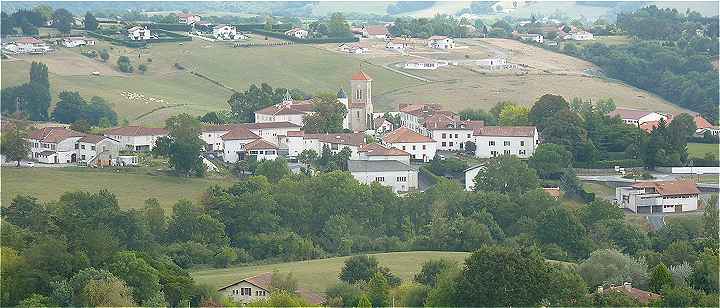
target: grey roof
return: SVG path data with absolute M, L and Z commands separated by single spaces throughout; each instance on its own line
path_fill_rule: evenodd
M 348 160 L 348 170 L 351 172 L 371 172 L 394 171 L 409 171 L 414 170 L 411 166 L 402 162 L 394 160 Z

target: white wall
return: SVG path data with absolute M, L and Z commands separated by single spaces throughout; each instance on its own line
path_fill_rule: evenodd
M 436 129 L 430 131 L 431 138 L 436 141 L 438 150 L 446 150 L 457 151 L 464 150 L 465 142 L 470 141 L 475 142 L 472 129 Z
M 223 158 L 225 162 L 237 162 L 239 159 L 238 152 L 244 151 L 244 145 L 245 145 L 255 140 L 226 140 L 224 143 L 224 151 Z M 245 156 L 249 155 L 247 152 Z
M 532 156 L 537 146 L 538 139 L 536 133 L 535 137 L 509 137 L 487 136 L 476 136 L 475 140 L 476 148 L 476 156 L 482 158 L 488 158 L 505 154 L 509 150 L 509 154 L 517 156 L 521 158 L 528 158 Z M 510 145 L 505 145 L 507 141 Z M 489 142 L 494 142 L 494 145 L 493 145 Z M 493 153 L 494 150 L 497 153 Z
M 465 190 L 468 191 L 472 191 L 474 190 L 475 182 L 475 178 L 481 169 L 482 168 L 474 168 L 465 172 Z
M 387 145 L 410 153 L 412 159 L 422 160 L 427 162 L 434 158 L 436 153 L 437 147 L 435 142 L 430 142 L 426 143 L 391 143 Z
M 716 174 L 720 173 L 720 167 L 671 167 L 671 173 L 676 174 Z
M 410 170 L 408 171 L 394 171 L 372 172 L 351 172 L 352 175 L 361 183 L 369 184 L 376 181 L 381 185 L 391 187 L 394 192 L 402 192 L 417 188 L 418 186 L 417 171 Z M 399 180 L 401 176 L 405 181 Z M 380 177 L 383 181 L 378 181 Z
M 264 299 L 270 296 L 270 292 L 253 285 L 244 281 L 242 282 L 219 292 L 224 296 L 229 297 L 234 301 L 242 303 L 248 303 L 259 300 Z M 241 295 L 241 289 L 248 288 L 250 289 L 250 295 Z M 258 290 L 260 292 L 264 292 L 264 295 L 257 295 Z

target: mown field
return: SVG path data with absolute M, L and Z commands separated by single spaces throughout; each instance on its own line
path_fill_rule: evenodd
M 115 194 L 121 208 L 136 208 L 143 207 L 145 199 L 156 197 L 164 208 L 170 209 L 176 201 L 183 198 L 197 202 L 204 192 L 213 185 L 230 185 L 230 180 L 219 180 L 203 178 L 183 178 L 161 175 L 151 175 L 146 172 L 130 171 L 115 172 L 108 169 L 103 170 L 86 168 L 50 168 L 42 167 L 26 168 L 2 167 L 2 181 L 0 185 L 1 206 L 7 206 L 14 197 L 19 194 L 26 194 L 34 196 L 43 201 L 55 201 L 65 192 L 80 190 L 94 192 L 104 189 L 109 190 Z
M 714 154 L 717 158 L 720 147 L 716 144 L 691 143 L 688 143 L 688 153 L 690 157 L 697 157 L 702 158 L 708 153 Z
M 318 292 L 323 292 L 338 281 L 338 277 L 345 260 L 349 257 L 337 257 L 325 259 L 282 263 L 221 269 L 212 269 L 192 271 L 191 275 L 197 282 L 211 285 L 215 287 L 220 287 L 245 278 L 266 272 L 271 272 L 276 270 L 281 273 L 292 273 L 298 281 L 298 285 Z M 444 258 L 462 263 L 469 253 L 461 252 L 416 251 L 414 252 L 400 252 L 371 254 L 378 259 L 380 265 L 389 267 L 391 271 L 405 281 L 411 280 L 414 275 L 419 271 L 422 264 L 428 260 Z

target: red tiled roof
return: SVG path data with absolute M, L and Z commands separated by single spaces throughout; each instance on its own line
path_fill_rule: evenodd
M 372 143 L 374 144 L 369 144 L 365 145 L 359 149 L 359 152 L 363 152 L 368 156 L 409 156 L 410 154 L 402 150 L 390 147 L 386 147 L 377 143 Z
M 638 182 L 633 184 L 632 187 L 637 189 L 648 188 L 654 188 L 657 193 L 664 196 L 679 195 L 695 195 L 700 193 L 695 183 L 691 181 L 656 181 L 652 182 Z
M 366 26 L 365 29 L 367 31 L 368 35 L 374 35 L 372 36 L 379 35 L 385 35 L 389 34 L 388 28 L 383 25 L 375 25 L 373 26 Z
M 105 132 L 104 135 L 134 136 L 150 136 L 167 135 L 168 131 L 163 128 L 153 128 L 138 126 L 129 126 L 125 127 L 119 127 L 110 129 Z
M 619 116 L 622 119 L 627 119 L 638 120 L 644 116 L 645 116 L 653 112 L 648 111 L 644 111 L 631 109 L 617 108 L 609 113 L 608 116 L 611 117 Z
M 430 130 L 441 129 L 470 129 L 474 128 L 471 125 L 476 125 L 479 123 L 470 123 L 470 121 L 461 121 L 459 116 L 453 114 L 447 115 L 449 114 L 442 112 L 444 113 L 437 113 L 425 119 L 424 126 Z M 480 121 L 480 126 L 484 125 L 484 121 Z
M 258 139 L 256 140 L 251 142 L 245 145 L 244 144 L 244 149 L 249 151 L 250 150 L 258 150 L 273 149 L 277 149 L 279 148 L 275 145 L 262 139 Z
M 437 113 L 442 113 L 448 115 L 454 115 L 454 113 L 447 111 L 442 111 L 440 104 L 399 104 L 399 111 L 405 113 L 410 114 L 417 117 L 425 118 Z
M 359 80 L 372 81 L 372 78 L 364 72 L 362 70 L 360 71 L 359 71 L 353 75 L 352 74 L 351 80 Z
M 325 134 L 319 133 L 321 134 L 304 134 L 304 139 L 318 139 L 320 142 L 334 144 L 338 144 L 356 146 L 361 146 L 365 144 L 365 137 L 364 133 L 341 133 Z
M 608 291 L 617 292 L 621 292 L 637 300 L 642 304 L 646 304 L 653 301 L 660 299 L 661 295 L 639 289 L 632 287 L 618 286 L 608 287 Z
M 87 135 L 84 133 L 78 132 L 62 127 L 47 127 L 31 132 L 29 139 L 38 140 L 45 143 L 57 143 L 66 139 L 73 137 L 82 137 Z
M 420 134 L 409 129 L 405 127 L 401 127 L 389 133 L 382 138 L 385 143 L 425 143 L 434 142 L 434 140 L 426 136 Z
M 697 129 L 700 129 L 713 127 L 714 126 L 700 115 L 699 114 L 694 116 L 693 115 L 693 119 Z M 659 121 L 649 121 L 640 125 L 640 128 L 647 132 L 650 132 L 659 126 Z M 666 124 L 670 124 L 677 115 L 672 116 L 666 119 Z
M 221 140 L 245 140 L 260 139 L 260 137 L 251 131 L 247 127 L 241 126 L 235 127 L 227 133 L 221 136 Z
M 245 127 L 249 129 L 259 129 L 282 128 L 298 128 L 302 126 L 289 122 L 285 121 L 283 122 L 277 122 L 255 123 L 244 123 L 222 124 L 216 124 L 204 126 L 202 129 L 203 132 L 216 132 L 229 131 L 237 127 Z
M 303 101 L 293 101 L 290 103 L 280 103 L 257 110 L 256 113 L 268 115 L 280 115 L 299 114 L 303 114 L 307 113 L 312 112 L 313 106 L 313 102 L 310 100 L 305 100 Z
M 104 136 L 98 135 L 86 135 L 78 140 L 78 142 L 88 143 L 95 144 L 105 139 L 107 139 L 114 140 L 112 139 Z
M 536 127 L 532 126 L 485 126 L 474 129 L 474 135 L 483 136 L 491 136 L 514 137 L 530 137 L 534 136 L 536 131 Z
M 304 136 L 304 131 L 288 131 L 287 133 L 287 137 L 300 137 Z

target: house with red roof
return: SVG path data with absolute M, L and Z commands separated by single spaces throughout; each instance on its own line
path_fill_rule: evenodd
M 224 144 L 222 136 L 228 133 L 236 127 L 244 127 L 250 130 L 251 132 L 265 140 L 278 146 L 283 146 L 286 142 L 286 137 L 289 131 L 300 131 L 301 126 L 290 122 L 267 122 L 263 123 L 239 123 L 229 124 L 209 125 L 202 127 L 199 137 L 205 142 L 205 150 L 208 152 L 217 152 L 222 153 L 224 150 Z
M 272 288 L 272 273 L 267 272 L 255 276 L 249 277 L 220 288 L 218 290 L 219 293 L 231 299 L 235 302 L 246 304 L 261 300 L 267 299 L 271 296 Z M 308 304 L 315 305 L 321 305 L 326 301 L 323 295 L 301 287 L 298 287 L 295 291 L 296 295 L 305 300 Z
M 431 160 L 435 157 L 437 146 L 436 142 L 431 138 L 413 131 L 406 127 L 401 127 L 383 136 L 382 140 L 385 145 L 407 152 L 410 154 L 411 159 L 427 162 Z
M 116 140 L 103 136 L 93 135 L 75 131 L 64 127 L 46 127 L 32 131 L 28 139 L 31 149 L 31 159 L 35 160 L 42 163 L 52 164 L 65 163 L 77 163 L 90 166 L 106 166 L 115 165 L 120 152 L 120 143 Z
M 700 192 L 695 183 L 691 181 L 681 180 L 675 181 L 661 181 L 639 182 L 635 183 L 628 187 L 620 187 L 616 188 L 616 195 L 615 202 L 619 204 L 623 207 L 637 213 L 677 213 L 697 210 L 698 197 Z
M 410 165 L 410 153 L 402 150 L 390 147 L 385 146 L 378 143 L 370 143 L 362 146 L 359 150 L 359 160 L 393 160 L 402 162 Z
M 361 32 L 362 30 L 362 36 L 366 38 L 384 39 L 388 39 L 390 36 L 390 34 L 386 25 L 371 25 L 369 26 L 363 26 Z
M 598 286 L 595 294 L 601 294 L 605 293 L 616 292 L 621 293 L 632 298 L 636 300 L 641 304 L 646 306 L 650 305 L 654 302 L 658 301 L 663 297 L 659 294 L 635 288 L 634 288 L 630 282 L 626 282 L 621 286 L 610 286 L 606 288 L 602 286 Z
M 311 134 L 301 131 L 297 132 L 289 132 L 287 137 L 288 157 L 296 157 L 305 150 L 310 150 L 315 151 L 319 156 L 322 152 L 324 147 L 328 147 L 332 153 L 337 153 L 341 151 L 345 148 L 349 149 L 351 153 L 350 159 L 358 159 L 360 148 L 366 144 L 366 137 L 364 133 L 323 133 Z
M 154 128 L 139 126 L 128 126 L 124 127 L 120 127 L 112 128 L 104 132 L 104 136 L 111 138 L 120 142 L 121 149 L 136 152 L 143 152 L 152 150 L 156 143 L 157 139 L 168 135 L 168 131 L 163 128 Z
M 254 133 L 244 126 L 237 126 L 222 136 L 223 146 L 224 150 L 223 155 L 223 161 L 232 163 L 249 158 L 249 154 L 245 148 L 246 145 L 256 140 L 262 139 L 261 137 Z
M 527 158 L 531 157 L 539 144 L 539 135 L 535 126 L 477 126 L 473 128 L 473 133 L 475 140 L 475 156 L 482 158 L 489 158 L 501 155 L 514 155 L 521 158 Z

